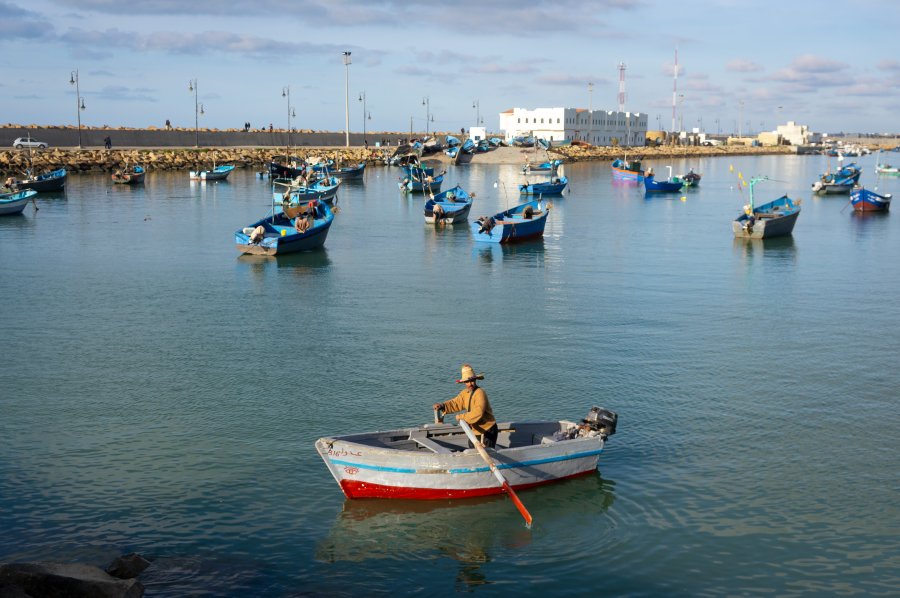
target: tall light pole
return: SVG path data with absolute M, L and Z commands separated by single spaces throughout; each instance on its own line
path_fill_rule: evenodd
M 82 149 L 82 134 L 81 130 L 82 128 L 80 114 L 81 111 L 85 110 L 84 98 L 80 96 L 79 77 L 78 69 L 72 71 L 70 77 L 70 84 L 75 85 L 76 89 L 76 109 L 78 128 L 78 145 L 79 149 Z
M 291 131 L 292 131 L 291 122 L 292 115 L 294 114 L 292 111 L 290 97 L 290 85 L 283 87 L 282 92 L 282 97 L 287 97 L 288 123 L 288 147 L 290 148 L 292 144 Z
M 362 102 L 363 108 L 363 123 L 364 141 L 367 145 L 366 132 L 366 120 L 367 116 L 366 103 L 366 92 L 364 91 L 359 94 L 359 101 Z
M 346 147 L 349 147 L 349 67 L 351 63 L 351 51 L 343 51 L 343 60 L 345 67 L 345 143 Z
M 199 115 L 204 114 L 204 107 L 198 100 L 198 82 L 196 78 L 189 81 L 189 91 L 193 92 L 195 96 L 195 147 L 199 147 Z
M 476 119 L 475 123 L 479 127 L 482 122 L 480 115 L 480 99 L 474 99 L 472 107 L 476 109 Z
M 716 117 L 715 122 L 717 130 L 717 135 L 721 133 L 720 126 L 720 119 Z
M 743 111 L 744 101 L 740 99 L 739 105 L 739 109 L 738 130 L 738 137 L 741 138 L 742 136 L 742 129 Z
M 683 114 L 684 94 L 679 94 L 678 99 L 679 97 L 679 132 L 684 131 L 683 124 Z
M 592 100 L 594 84 L 591 82 L 588 83 L 589 99 L 589 129 L 587 142 L 591 142 L 592 126 L 593 119 L 592 110 Z
M 431 118 L 430 113 L 430 98 L 427 96 L 423 98 L 422 105 L 426 107 L 426 138 L 429 134 L 429 122 Z

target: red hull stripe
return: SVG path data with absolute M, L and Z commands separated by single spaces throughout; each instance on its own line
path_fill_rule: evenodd
M 498 486 L 468 489 L 451 489 L 397 487 L 345 479 L 340 482 L 342 490 L 347 497 L 352 499 L 361 498 L 379 498 L 429 500 L 468 498 L 493 495 L 504 493 L 503 487 Z M 532 483 L 513 486 L 514 490 L 520 490 L 548 484 L 571 478 L 589 474 L 596 471 L 596 467 L 564 477 Z

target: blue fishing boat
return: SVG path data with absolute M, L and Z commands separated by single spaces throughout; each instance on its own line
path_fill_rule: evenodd
M 334 177 L 344 180 L 353 180 L 362 178 L 365 172 L 366 162 L 360 162 L 358 165 L 342 167 L 330 171 L 330 174 Z
M 821 175 L 817 181 L 812 184 L 812 192 L 820 194 L 848 194 L 858 182 L 861 174 L 861 169 L 854 163 L 850 163 L 841 167 L 834 172 L 827 172 Z
M 686 187 L 698 187 L 702 177 L 702 174 L 698 173 L 695 173 L 692 168 L 688 173 L 681 175 L 681 179 Z
M 234 233 L 235 242 L 238 250 L 244 254 L 267 255 L 276 255 L 316 249 L 323 246 L 335 214 L 325 202 L 312 201 L 302 205 L 286 207 L 274 206 L 272 214 Z
M 33 197 L 39 192 L 29 189 L 24 190 L 11 193 L 0 194 L 0 215 L 10 215 L 22 213 L 28 201 L 33 201 Z
M 431 224 L 446 224 L 460 222 L 466 220 L 470 211 L 475 194 L 470 195 L 458 185 L 452 189 L 439 193 L 425 203 L 424 212 L 425 222 Z
M 422 164 L 407 164 L 400 167 L 406 175 L 420 177 L 434 176 L 434 167 L 429 166 Z
M 38 192 L 51 192 L 64 190 L 67 177 L 67 172 L 65 168 L 61 168 L 36 176 L 32 175 L 30 170 L 26 170 L 26 179 L 15 181 L 15 189 L 20 190 L 30 189 Z
M 307 164 L 301 159 L 295 157 L 281 156 L 274 156 L 268 164 L 270 176 L 274 178 L 294 178 L 302 176 L 307 172 Z
M 536 165 L 532 165 L 528 161 L 522 169 L 522 172 L 526 174 L 540 172 L 553 172 L 562 164 L 562 160 L 557 159 L 555 160 L 547 161 Z
M 490 217 L 484 216 L 471 223 L 471 230 L 475 241 L 498 243 L 510 243 L 542 236 L 544 231 L 547 218 L 551 207 L 551 203 L 541 200 L 534 200 L 519 205 Z
M 755 177 L 749 183 L 750 203 L 745 206 L 742 214 L 733 221 L 733 233 L 736 238 L 757 239 L 769 238 L 791 234 L 800 212 L 800 201 L 795 202 L 786 195 L 767 203 L 758 206 L 754 206 L 753 188 L 758 182 L 769 179 L 766 177 Z
M 558 195 L 562 194 L 568 184 L 568 180 L 566 176 L 554 177 L 545 182 L 535 183 L 525 183 L 519 185 L 519 190 L 521 195 Z
M 680 191 L 684 185 L 684 181 L 677 177 L 670 176 L 668 180 L 657 181 L 651 169 L 648 169 L 644 176 L 644 184 L 646 193 L 671 193 Z M 671 166 L 667 166 L 671 176 Z
M 434 194 L 439 192 L 444 178 L 444 172 L 435 177 L 428 175 L 423 177 L 414 175 L 408 175 L 401 179 L 398 184 L 401 191 L 408 192 L 416 192 Z
M 454 136 L 450 135 L 446 135 L 446 144 L 448 148 L 452 148 L 460 146 L 461 144 L 460 140 Z
M 452 159 L 455 160 L 460 152 L 460 146 L 454 146 L 445 150 L 445 154 Z
M 644 179 L 644 172 L 641 168 L 641 161 L 636 161 L 628 162 L 627 160 L 617 159 L 611 164 L 612 172 L 612 176 L 614 180 L 621 180 L 633 182 L 642 182 Z
M 333 176 L 325 176 L 305 183 L 302 179 L 277 179 L 273 181 L 273 198 L 279 201 L 297 204 L 304 204 L 312 200 L 321 200 L 325 202 L 332 203 L 341 184 L 341 180 Z
M 841 167 L 834 175 L 836 179 L 852 179 L 853 183 L 858 183 L 862 170 L 856 164 L 852 162 Z
M 312 165 L 313 171 L 318 172 L 331 172 L 334 168 L 334 162 L 331 158 L 323 162 L 318 162 Z
M 234 165 L 219 165 L 210 170 L 194 171 L 190 171 L 190 180 L 215 181 L 226 180 L 228 176 L 235 167 Z
M 892 194 L 880 194 L 861 187 L 856 187 L 851 193 L 851 203 L 855 211 L 860 212 L 868 212 L 889 211 Z

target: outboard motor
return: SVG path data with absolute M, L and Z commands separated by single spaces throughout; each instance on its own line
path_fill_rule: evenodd
M 593 406 L 583 421 L 591 430 L 599 432 L 604 438 L 615 434 L 618 416 L 615 412 L 595 406 Z

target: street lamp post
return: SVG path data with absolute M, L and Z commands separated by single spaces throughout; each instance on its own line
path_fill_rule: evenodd
M 715 121 L 716 126 L 717 130 L 717 135 L 721 133 L 720 126 L 720 122 L 719 118 L 716 118 Z
M 349 66 L 351 63 L 351 51 L 343 51 L 343 60 L 345 67 L 345 143 L 346 147 L 349 147 Z
M 591 144 L 592 128 L 593 120 L 592 101 L 594 85 L 592 82 L 588 82 L 589 100 L 589 121 L 588 136 L 587 141 Z
M 429 134 L 429 122 L 431 118 L 430 111 L 430 97 L 427 96 L 423 98 L 422 105 L 426 107 L 426 138 Z
M 480 99 L 474 99 L 472 107 L 476 109 L 476 120 L 475 122 L 476 126 L 480 126 L 483 122 L 480 116 Z
M 363 108 L 363 122 L 364 142 L 367 146 L 366 131 L 366 121 L 367 117 L 366 102 L 366 92 L 364 91 L 359 94 L 359 101 L 362 102 Z
M 78 145 L 79 149 L 82 149 L 82 128 L 80 114 L 81 111 L 85 110 L 84 98 L 80 96 L 79 77 L 78 69 L 72 71 L 70 77 L 70 84 L 75 85 L 76 89 L 76 109 L 78 128 Z
M 282 97 L 287 97 L 288 123 L 288 148 L 290 148 L 292 144 L 292 140 L 291 133 L 292 129 L 291 124 L 291 119 L 293 114 L 291 106 L 290 95 L 290 85 L 282 88 Z
M 740 99 L 739 105 L 739 109 L 738 130 L 738 137 L 741 138 L 742 136 L 742 131 L 743 111 L 744 101 Z
M 683 124 L 683 114 L 684 94 L 679 94 L 679 132 L 684 131 Z
M 189 81 L 189 91 L 193 92 L 195 96 L 195 147 L 199 147 L 199 115 L 205 114 L 203 104 L 198 102 L 198 81 L 196 78 Z

